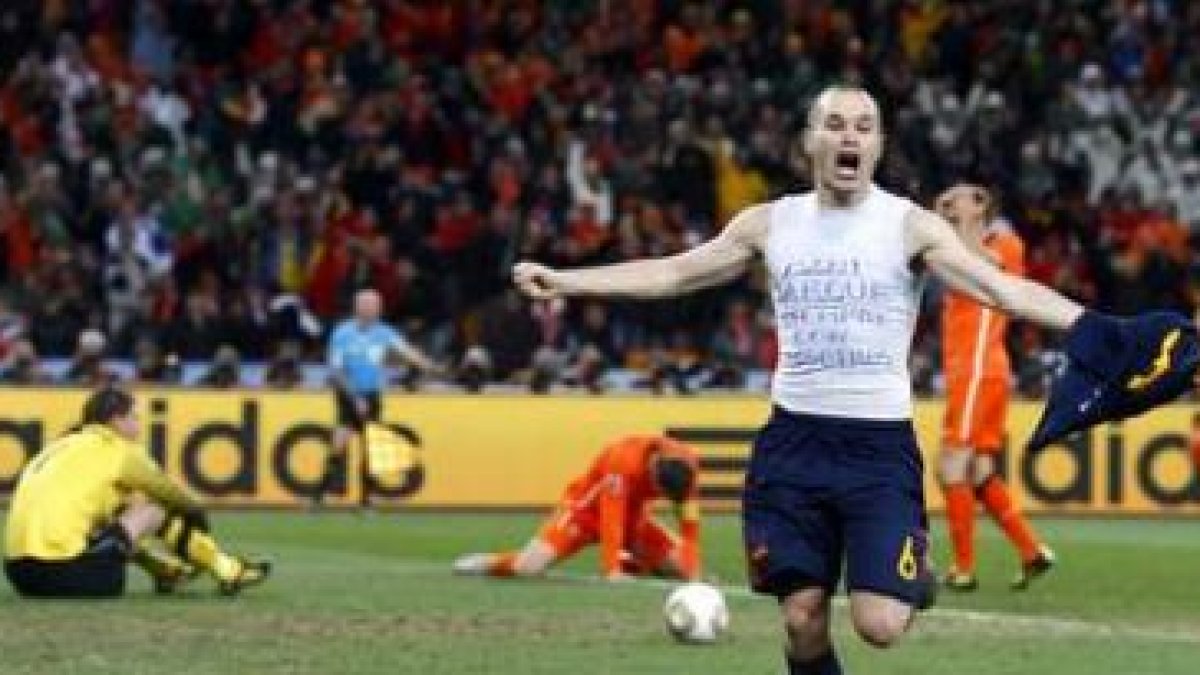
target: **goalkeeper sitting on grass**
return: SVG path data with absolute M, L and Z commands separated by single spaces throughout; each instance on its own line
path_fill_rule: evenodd
M 167 477 L 136 442 L 140 429 L 133 395 L 120 389 L 107 387 L 92 394 L 84 405 L 81 426 L 46 447 L 25 467 L 11 501 L 6 531 L 5 574 L 19 594 L 34 597 L 117 597 L 125 591 L 125 563 L 130 560 L 149 572 L 159 592 L 169 592 L 197 573 L 206 572 L 216 579 L 220 592 L 231 595 L 267 579 L 270 564 L 229 555 L 212 538 L 199 500 Z
M 698 458 L 692 447 L 663 436 L 629 436 L 612 443 L 595 459 L 588 471 L 568 485 L 555 512 L 545 521 L 537 535 L 518 551 L 468 554 L 454 563 L 454 571 L 459 574 L 505 577 L 538 575 L 554 564 L 593 544 L 600 543 L 602 570 L 608 580 L 620 580 L 632 575 L 653 574 L 689 579 L 699 577 L 699 511 L 697 499 Z M 652 502 L 661 497 L 673 502 L 680 524 L 680 536 L 673 534 L 651 516 Z

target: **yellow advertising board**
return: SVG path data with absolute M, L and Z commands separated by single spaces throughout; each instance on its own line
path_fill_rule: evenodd
M 627 433 L 666 433 L 697 445 L 703 456 L 702 492 L 710 508 L 736 508 L 751 439 L 770 411 L 761 397 L 497 396 L 394 394 L 385 398 L 384 421 L 414 446 L 417 462 L 398 474 L 378 478 L 374 490 L 376 503 L 439 508 L 541 507 L 552 503 L 567 480 L 585 469 L 592 456 L 609 440 Z M 318 392 L 200 391 L 144 389 L 140 393 L 146 446 L 168 471 L 216 505 L 289 507 L 304 504 L 319 476 L 334 417 L 332 395 Z M 1200 513 L 1200 482 L 1188 458 L 1187 437 L 1192 410 L 1175 405 L 1120 426 L 1105 427 L 1032 455 L 1019 451 L 1041 409 L 1037 403 L 1014 403 L 1009 428 L 1012 449 L 1004 458 L 1005 473 L 1029 512 L 1131 514 Z M 71 390 L 0 390 L 0 494 L 10 490 L 23 463 L 47 440 L 67 429 L 76 418 L 85 393 Z M 923 449 L 932 459 L 940 430 L 941 402 L 918 403 L 917 424 Z M 363 484 L 357 456 L 332 502 L 357 503 Z M 932 471 L 925 472 L 929 507 L 939 510 L 941 502 Z

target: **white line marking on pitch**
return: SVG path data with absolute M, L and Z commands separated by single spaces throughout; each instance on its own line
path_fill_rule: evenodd
M 1174 630 L 1105 623 L 1043 615 L 1021 614 L 999 611 L 987 611 L 945 607 L 936 607 L 921 613 L 933 617 L 958 620 L 987 625 L 1025 628 L 1031 631 L 1046 631 L 1090 637 L 1130 637 L 1169 642 L 1200 643 L 1200 633 L 1182 629 Z M 621 583 L 651 588 L 662 591 L 675 587 L 680 582 L 660 579 L 635 578 Z M 745 599 L 762 599 L 765 598 L 742 585 L 716 584 L 727 596 Z M 548 574 L 548 578 L 589 583 L 609 583 L 597 576 L 556 571 Z M 843 607 L 849 604 L 845 596 L 834 597 L 834 606 Z
M 1031 632 L 1048 632 L 1094 638 L 1137 638 L 1154 641 L 1200 644 L 1200 632 L 1184 629 L 1155 628 L 1098 622 L 1045 615 L 1023 614 L 1001 611 L 974 610 L 946 607 L 936 607 L 921 613 L 932 618 L 965 621 L 985 626 L 1021 628 Z M 426 561 L 405 561 L 393 567 L 393 571 L 422 575 L 441 573 L 450 574 L 449 566 Z M 544 576 L 550 580 L 589 584 L 603 584 L 610 583 L 598 576 L 553 569 Z M 678 585 L 678 581 L 648 578 L 633 578 L 616 585 L 623 587 L 639 587 L 663 592 Z M 727 596 L 745 600 L 765 600 L 766 596 L 759 595 L 742 585 L 716 584 Z M 845 607 L 849 602 L 845 596 L 834 597 L 834 606 Z M 921 630 L 919 621 L 916 630 Z

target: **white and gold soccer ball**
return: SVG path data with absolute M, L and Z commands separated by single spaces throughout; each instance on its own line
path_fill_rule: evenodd
M 667 630 L 679 642 L 690 644 L 710 644 L 715 642 L 727 631 L 729 624 L 729 613 L 723 594 L 715 587 L 709 584 L 697 582 L 691 582 L 679 586 L 672 590 L 665 602 L 663 611 Z

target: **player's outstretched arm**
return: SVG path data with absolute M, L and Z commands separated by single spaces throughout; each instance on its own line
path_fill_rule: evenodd
M 692 249 L 670 257 L 647 259 L 588 268 L 557 270 L 534 262 L 520 262 L 513 267 L 513 281 L 522 292 L 534 299 L 547 299 L 571 295 L 616 296 L 649 299 L 682 295 L 704 288 L 729 282 L 744 272 L 762 246 L 769 222 L 770 205 L 763 204 L 748 208 L 733 219 L 718 236 Z
M 393 347 L 394 351 L 407 363 L 412 365 L 419 369 L 426 374 L 435 375 L 447 375 L 447 369 L 442 365 L 435 361 L 420 349 L 408 342 L 400 342 Z
M 906 218 L 906 241 L 911 259 L 919 260 L 952 289 L 963 293 L 984 304 L 1006 313 L 1052 329 L 1067 330 L 1084 311 L 1080 305 L 1050 288 L 1033 281 L 1005 273 L 993 264 L 970 251 L 948 223 L 938 215 L 917 207 Z

